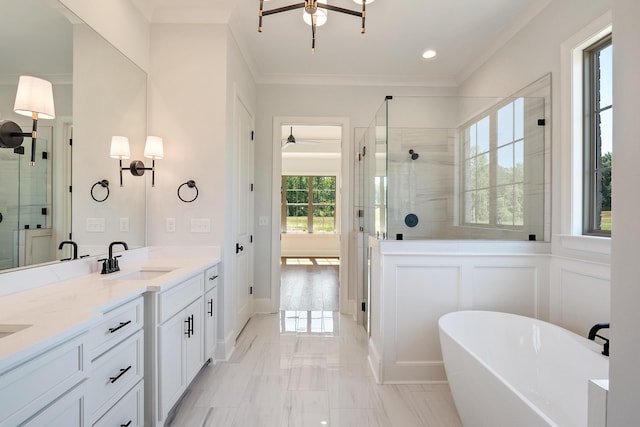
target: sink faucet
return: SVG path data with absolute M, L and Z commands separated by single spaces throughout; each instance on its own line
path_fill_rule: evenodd
M 70 258 L 63 259 L 62 261 L 70 260 L 73 259 L 73 260 L 78 259 L 78 248 L 77 243 L 71 240 L 67 240 L 63 241 L 59 244 L 58 249 L 61 250 L 63 249 L 64 245 L 68 244 L 72 246 L 73 250 L 72 251 L 72 257 Z
M 593 326 L 590 330 L 588 334 L 588 339 L 595 341 L 596 336 L 597 337 L 605 341 L 603 348 L 602 354 L 609 357 L 609 339 L 597 334 L 600 329 L 610 328 L 610 323 L 606 322 L 607 323 L 598 323 Z
M 99 259 L 98 262 L 103 262 L 102 267 L 101 274 L 107 274 L 118 271 L 120 270 L 117 258 L 122 255 L 113 256 L 113 247 L 117 245 L 122 245 L 126 251 L 128 250 L 128 246 L 126 242 L 122 241 L 114 241 L 109 244 L 108 253 L 108 259 Z

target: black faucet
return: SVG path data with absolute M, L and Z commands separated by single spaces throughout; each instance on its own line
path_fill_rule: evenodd
M 73 250 L 72 251 L 72 257 L 63 259 L 60 261 L 65 261 L 73 259 L 74 260 L 78 259 L 78 248 L 77 243 L 71 240 L 65 240 L 60 243 L 58 247 L 59 250 L 62 250 L 65 244 L 66 245 L 67 244 L 72 245 Z
M 609 357 L 609 339 L 597 334 L 597 332 L 601 329 L 609 328 L 611 323 L 605 322 L 602 323 L 598 323 L 593 326 L 590 330 L 588 334 L 588 339 L 595 341 L 596 336 L 597 337 L 605 341 L 603 348 L 602 354 Z
M 108 250 L 108 259 L 99 259 L 98 262 L 103 262 L 102 267 L 101 274 L 107 274 L 118 271 L 120 270 L 117 258 L 118 258 L 122 255 L 113 256 L 113 247 L 116 245 L 122 245 L 126 251 L 128 250 L 128 246 L 126 242 L 122 241 L 115 241 L 110 243 Z

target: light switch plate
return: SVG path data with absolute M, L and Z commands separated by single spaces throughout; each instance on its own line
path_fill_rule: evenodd
M 210 232 L 210 218 L 192 218 L 190 221 L 190 231 L 193 233 L 206 233 Z
M 120 217 L 119 221 L 120 231 L 121 232 L 129 232 L 129 218 L 127 217 Z
M 106 226 L 105 218 L 87 218 L 86 221 L 86 231 L 89 232 L 105 232 Z
M 259 216 L 259 226 L 268 226 L 268 217 L 266 216 Z
M 166 232 L 170 233 L 174 233 L 176 230 L 176 225 L 175 218 L 166 218 Z

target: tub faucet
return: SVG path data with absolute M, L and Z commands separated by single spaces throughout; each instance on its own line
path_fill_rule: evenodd
M 101 274 L 107 274 L 118 271 L 120 270 L 117 258 L 122 255 L 113 256 L 113 247 L 116 245 L 122 245 L 126 251 L 128 250 L 128 246 L 126 242 L 122 241 L 114 241 L 109 244 L 108 253 L 108 258 L 104 259 L 99 259 L 98 262 L 103 262 L 102 267 Z
M 593 326 L 590 330 L 588 334 L 588 339 L 594 341 L 596 337 L 597 337 L 605 341 L 603 348 L 602 354 L 609 357 L 609 339 L 597 334 L 600 329 L 610 328 L 610 323 L 605 322 L 603 323 L 598 323 Z
M 73 259 L 73 260 L 78 259 L 78 248 L 77 243 L 71 240 L 65 240 L 60 243 L 58 247 L 59 250 L 63 249 L 64 246 L 68 244 L 72 246 L 72 257 L 63 259 L 60 261 L 65 261 Z

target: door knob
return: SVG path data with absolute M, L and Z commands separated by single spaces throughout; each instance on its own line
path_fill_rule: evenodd
M 236 243 L 236 254 L 238 254 L 238 253 L 243 251 L 244 248 L 238 243 Z

